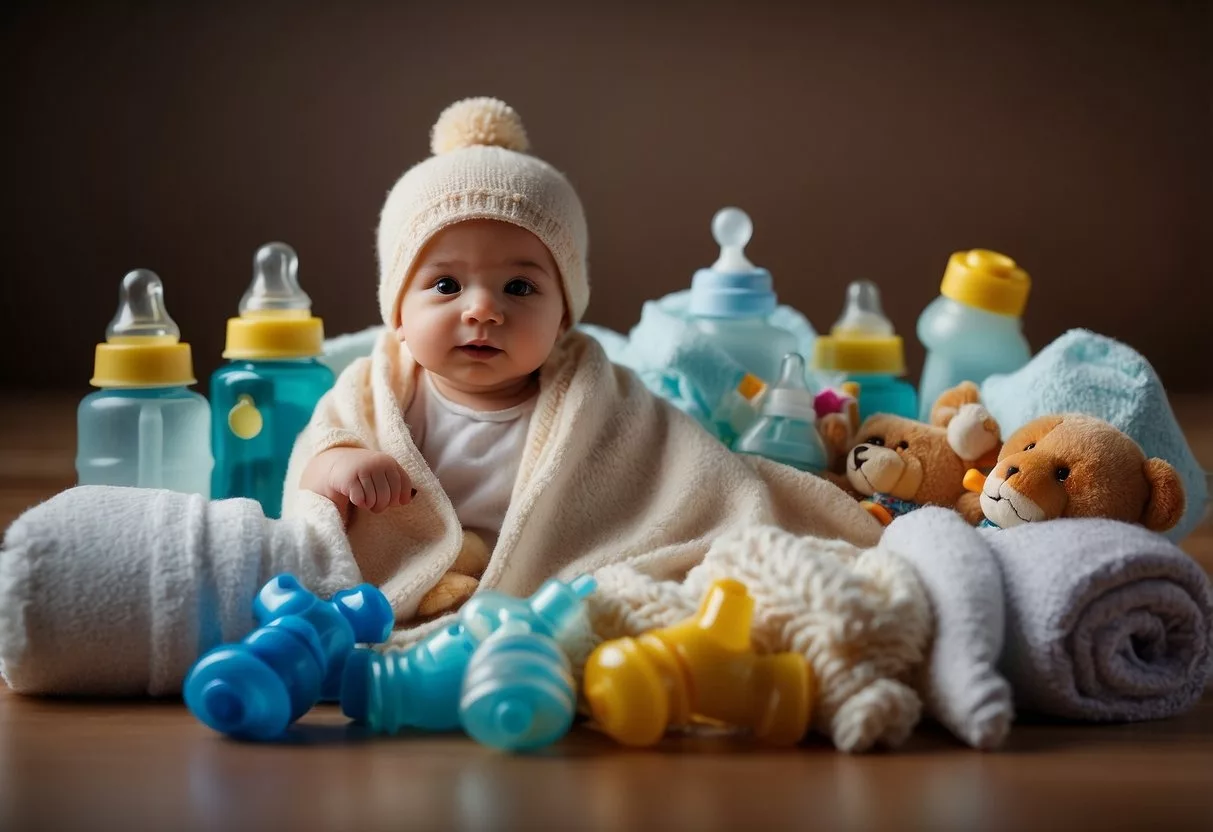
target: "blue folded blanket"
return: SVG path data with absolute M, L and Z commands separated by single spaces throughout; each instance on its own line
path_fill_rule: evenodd
M 1170 463 L 1178 472 L 1186 489 L 1187 505 L 1184 515 L 1167 536 L 1176 541 L 1184 537 L 1199 523 L 1207 508 L 1209 493 L 1206 473 L 1193 454 L 1172 411 L 1163 385 L 1149 362 L 1142 355 L 1120 341 L 1083 329 L 1073 329 L 1057 338 L 1017 372 L 989 377 L 981 386 L 982 399 L 1001 427 L 1004 437 L 1035 418 L 1052 413 L 1078 412 L 1104 419 L 1134 439 L 1149 457 L 1158 457 Z
M 683 290 L 643 304 L 640 320 L 626 336 L 606 328 L 590 324 L 581 324 L 579 328 L 600 342 L 611 361 L 633 370 L 651 391 L 669 401 L 706 426 L 711 413 L 726 394 L 740 382 L 745 370 L 688 320 L 690 290 Z M 808 361 L 812 356 L 816 333 L 807 319 L 790 306 L 778 306 L 768 321 L 796 335 L 801 355 Z M 828 379 L 819 379 L 822 387 Z

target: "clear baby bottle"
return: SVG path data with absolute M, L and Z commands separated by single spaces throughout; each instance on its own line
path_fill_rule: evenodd
M 758 419 L 738 440 L 733 449 L 739 453 L 758 455 L 808 472 L 823 473 L 828 465 L 827 453 L 816 427 L 815 397 L 806 384 L 804 358 L 794 351 L 784 357 L 778 380 L 764 395 Z
M 917 393 L 914 387 L 899 377 L 905 375 L 904 344 L 883 312 L 878 287 L 870 281 L 854 281 L 848 287 L 845 309 L 828 336 L 818 336 L 814 346 L 813 369 L 820 372 L 841 373 L 844 381 L 858 384 L 858 417 L 861 422 L 873 413 L 888 413 L 912 419 L 918 419 Z
M 770 271 L 755 266 L 745 257 L 744 248 L 751 237 L 753 228 L 749 217 L 742 209 L 727 207 L 717 212 L 712 221 L 713 236 L 721 248 L 720 256 L 710 268 L 697 270 L 693 278 L 688 312 L 691 321 L 744 369 L 768 383 L 778 378 L 782 357 L 799 349 L 797 338 L 790 332 L 769 322 L 768 317 L 777 309 Z
M 308 422 L 318 400 L 333 384 L 333 373 L 316 358 L 323 352 L 323 323 L 311 314 L 311 298 L 298 286 L 298 257 L 291 247 L 277 242 L 264 245 L 255 254 L 253 281 L 239 304 L 239 316 L 228 320 L 226 346 L 223 356 L 228 362 L 213 373 L 210 382 L 213 447 L 216 461 L 211 489 L 215 498 L 248 497 L 259 501 L 267 517 L 279 517 L 286 470 L 295 439 Z
M 966 379 L 980 385 L 990 375 L 1014 372 L 1029 362 L 1031 351 L 1022 331 L 1021 317 L 1031 288 L 1029 275 L 1008 256 L 989 250 L 975 249 L 956 253 L 950 257 L 941 285 L 941 295 L 930 303 L 918 319 L 917 333 L 927 352 L 919 388 L 919 419 L 927 420 L 934 402 L 942 392 Z
M 190 345 L 180 341 L 180 331 L 166 309 L 162 282 L 154 272 L 138 268 L 128 273 L 121 284 L 118 311 L 106 329 L 106 342 L 96 345 L 94 374 L 89 384 L 102 389 L 85 397 L 78 406 L 76 471 L 80 485 L 108 485 L 162 488 L 209 497 L 212 460 L 210 449 L 210 413 L 205 397 L 186 388 L 195 383 Z

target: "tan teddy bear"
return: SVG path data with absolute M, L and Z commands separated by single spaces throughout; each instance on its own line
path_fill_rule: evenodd
M 842 463 L 846 484 L 865 499 L 863 506 L 886 526 L 895 517 L 924 505 L 954 507 L 970 522 L 976 524 L 983 516 L 977 495 L 965 491 L 964 480 L 968 469 L 987 467 L 993 464 L 993 454 L 1001 443 L 998 425 L 980 401 L 976 385 L 965 382 L 941 395 L 933 407 L 930 424 L 888 414 L 876 414 L 866 419 L 856 433 L 857 443 L 848 450 Z
M 1101 517 L 1139 524 L 1158 533 L 1172 528 L 1183 515 L 1186 501 L 1182 482 L 1174 468 L 1162 459 L 1147 457 L 1138 444 L 1111 424 L 1095 417 L 1076 414 L 1044 415 L 1020 428 L 1003 445 L 997 464 L 987 478 L 971 473 L 967 482 L 976 492 L 987 524 L 1003 528 L 1024 523 L 1066 517 Z

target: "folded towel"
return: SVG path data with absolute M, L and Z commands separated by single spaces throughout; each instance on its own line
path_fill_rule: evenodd
M 1209 492 L 1206 474 L 1193 454 L 1177 422 L 1156 372 L 1142 355 L 1123 343 L 1087 330 L 1073 329 L 1061 335 L 1017 372 L 989 377 L 982 385 L 981 398 L 1007 436 L 1031 420 L 1050 413 L 1079 412 L 1105 419 L 1137 442 L 1148 457 L 1160 457 L 1175 467 L 1183 482 L 1188 504 L 1179 523 L 1166 534 L 1173 540 L 1180 540 L 1193 530 L 1207 510 Z
M 997 669 L 1004 645 L 1005 623 L 1004 592 L 998 559 L 986 542 L 957 512 L 937 507 L 925 507 L 895 519 L 886 530 L 879 547 L 901 557 L 913 565 L 929 599 L 936 629 L 928 658 L 920 670 L 917 682 L 929 713 L 957 737 L 976 749 L 999 748 L 1010 730 L 1014 715 L 1011 687 Z M 1052 558 L 1058 554 L 1051 550 L 1045 554 Z
M 219 643 L 238 640 L 253 629 L 252 601 L 260 587 L 276 573 L 291 572 L 311 590 L 326 596 L 361 581 L 345 539 L 324 539 L 319 531 L 301 522 L 266 520 L 256 500 L 236 499 L 209 502 L 198 496 L 158 490 L 81 485 L 21 514 L 6 532 L 0 554 L 0 672 L 15 691 L 26 693 L 163 696 L 179 692 L 184 676 L 199 655 Z
M 1139 526 L 1107 520 L 1062 519 L 1001 530 L 979 530 L 999 561 L 1006 598 L 1007 628 L 1000 669 L 1012 684 L 1019 708 L 1054 716 L 1093 721 L 1154 719 L 1176 715 L 1197 702 L 1213 669 L 1213 593 L 1208 576 L 1198 564 L 1166 538 Z

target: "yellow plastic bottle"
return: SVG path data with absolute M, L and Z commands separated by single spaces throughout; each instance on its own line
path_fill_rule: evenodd
M 649 746 L 659 741 L 668 727 L 689 724 L 695 717 L 750 729 L 755 737 L 772 744 L 787 745 L 797 743 L 808 730 L 812 696 L 811 672 L 804 657 L 793 652 L 762 656 L 754 652 L 749 639 L 754 602 L 743 583 L 723 578 L 712 583 L 695 616 L 670 627 L 646 633 L 637 638 L 623 638 L 603 643 L 590 656 L 585 669 L 584 688 L 594 719 L 606 733 L 627 746 Z

